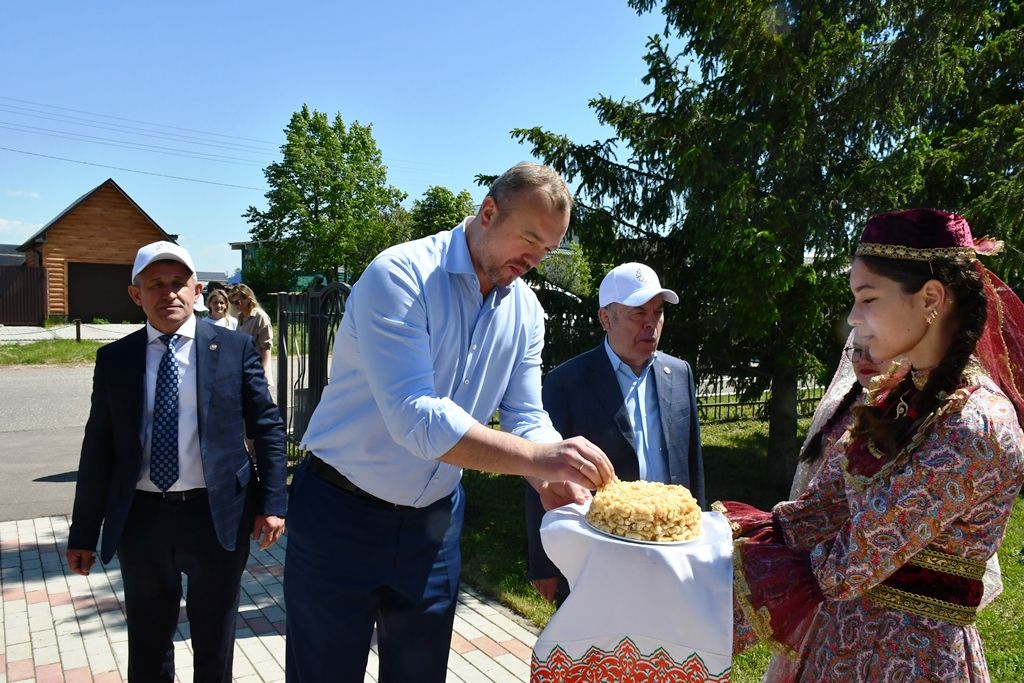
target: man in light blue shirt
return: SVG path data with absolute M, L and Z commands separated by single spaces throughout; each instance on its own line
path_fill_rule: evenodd
M 655 271 L 641 263 L 625 263 L 611 270 L 600 283 L 598 316 L 606 337 L 602 344 L 559 365 L 544 378 L 542 399 L 555 427 L 563 434 L 583 436 L 606 452 L 621 480 L 646 480 L 687 486 L 701 506 L 705 507 L 703 470 L 694 380 L 689 363 L 657 350 L 663 326 L 665 305 L 679 303 L 676 292 L 663 288 Z M 568 594 L 568 584 L 542 549 L 539 530 L 543 509 L 535 490 L 526 491 L 526 517 L 529 557 L 528 574 L 538 592 L 550 601 L 560 603 Z
M 548 507 L 587 499 L 589 491 L 614 476 L 605 453 L 581 437 L 563 441 L 540 404 L 540 367 L 544 314 L 533 292 L 519 278 L 559 244 L 568 226 L 571 198 L 562 179 L 550 168 L 523 162 L 495 180 L 477 215 L 452 230 L 384 250 L 370 265 L 352 289 L 336 340 L 331 379 L 302 439 L 310 455 L 296 473 L 291 497 L 285 579 L 287 608 L 287 680 L 362 682 L 373 628 L 377 624 L 381 683 L 445 681 L 460 569 L 459 542 L 465 501 L 459 484 L 462 468 L 526 476 Z M 496 410 L 500 413 L 502 432 L 485 427 Z

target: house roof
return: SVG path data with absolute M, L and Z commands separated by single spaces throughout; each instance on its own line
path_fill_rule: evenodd
M 17 251 L 22 252 L 26 251 L 34 244 L 44 242 L 46 232 L 72 210 L 102 188 L 108 185 L 120 192 L 168 241 L 176 242 L 177 235 L 168 233 L 164 230 L 110 177 L 101 184 L 84 194 L 73 202 L 23 243 L 17 247 Z
M 10 244 L 0 244 L 0 266 L 13 266 L 22 265 L 25 260 L 25 256 L 17 250 L 18 245 Z
M 196 271 L 196 279 L 201 282 L 207 282 L 214 281 L 225 282 L 229 277 L 227 273 L 219 271 Z

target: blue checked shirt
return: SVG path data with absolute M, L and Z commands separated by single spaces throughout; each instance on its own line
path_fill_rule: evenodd
M 452 230 L 386 249 L 367 268 L 352 289 L 336 339 L 330 381 L 304 435 L 302 445 L 371 494 L 397 504 L 424 507 L 450 494 L 460 482 L 461 468 L 439 461 L 475 423 L 486 424 L 498 409 L 503 430 L 542 444 L 561 440 L 541 404 L 541 352 L 544 336 L 543 311 L 534 293 L 520 279 L 482 298 L 466 240 L 465 222 Z

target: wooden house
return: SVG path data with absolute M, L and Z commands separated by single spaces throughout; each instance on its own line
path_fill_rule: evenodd
M 168 234 L 111 178 L 78 199 L 17 248 L 25 254 L 25 267 L 45 267 L 46 297 L 45 317 L 84 320 L 104 319 L 110 322 L 141 322 L 145 320 L 142 310 L 129 299 L 127 289 L 136 252 L 143 245 L 159 240 L 176 241 L 177 235 Z

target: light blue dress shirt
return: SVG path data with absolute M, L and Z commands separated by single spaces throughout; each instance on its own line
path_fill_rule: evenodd
M 668 468 L 664 452 L 659 404 L 655 382 L 652 376 L 653 354 L 638 377 L 630 366 L 621 360 L 611 347 L 606 337 L 604 341 L 604 347 L 615 372 L 615 376 L 622 391 L 626 410 L 631 426 L 638 458 L 640 480 L 670 483 Z
M 503 430 L 542 444 L 561 440 L 541 403 L 541 352 L 544 337 L 543 310 L 533 292 L 519 279 L 482 297 L 467 245 L 464 222 L 452 230 L 386 249 L 367 268 L 350 293 L 336 339 L 330 379 L 303 438 L 303 446 L 337 469 L 363 490 L 396 504 L 424 507 L 452 493 L 461 478 L 461 468 L 439 461 L 475 423 L 486 424 L 498 409 Z

